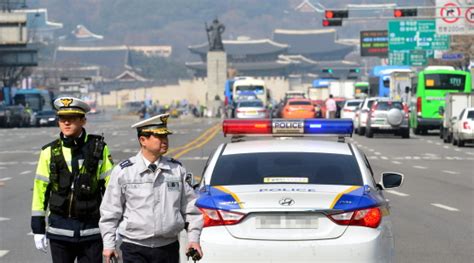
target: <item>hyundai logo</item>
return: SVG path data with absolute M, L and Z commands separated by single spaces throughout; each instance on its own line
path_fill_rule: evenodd
M 294 204 L 296 202 L 291 198 L 283 198 L 279 200 L 279 204 L 283 206 L 290 206 Z

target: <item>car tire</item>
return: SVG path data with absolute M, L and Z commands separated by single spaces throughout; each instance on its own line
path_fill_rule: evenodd
M 363 136 L 365 133 L 365 129 L 367 128 L 359 127 L 358 130 L 358 135 Z
M 457 141 L 454 137 L 454 134 L 453 136 L 452 145 L 456 146 L 458 142 Z
M 411 138 L 410 137 L 410 131 L 407 127 L 407 129 L 403 129 L 401 132 L 401 137 L 405 139 Z
M 452 143 L 453 137 L 453 135 L 449 133 L 447 135 L 447 143 Z
M 460 147 L 464 147 L 465 146 L 465 142 L 463 140 L 459 139 L 457 144 L 459 148 Z
M 368 138 L 373 138 L 374 134 L 373 129 L 369 127 L 366 127 L 365 136 Z
M 413 133 L 417 135 L 420 135 L 421 134 L 421 130 L 417 127 L 418 128 L 413 128 Z

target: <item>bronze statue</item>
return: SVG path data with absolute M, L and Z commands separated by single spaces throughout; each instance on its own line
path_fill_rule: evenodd
M 209 51 L 224 51 L 224 47 L 222 41 L 221 35 L 225 30 L 225 26 L 219 22 L 217 18 L 215 18 L 209 28 L 205 23 L 207 38 L 208 36 L 209 47 Z

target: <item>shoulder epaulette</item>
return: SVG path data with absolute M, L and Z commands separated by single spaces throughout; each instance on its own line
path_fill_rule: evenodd
M 171 158 L 169 158 L 169 160 L 170 162 L 178 164 L 182 166 L 182 163 L 175 159 Z
M 58 140 L 59 140 L 58 138 L 57 140 L 55 140 L 43 146 L 41 149 L 44 150 L 49 147 L 51 146 L 52 147 L 57 141 Z
M 134 164 L 128 159 L 127 159 L 123 161 L 118 165 L 123 169 L 127 167 L 131 166 Z

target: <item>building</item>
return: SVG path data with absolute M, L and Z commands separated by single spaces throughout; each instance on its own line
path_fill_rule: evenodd
M 354 67 L 358 65 L 347 62 L 343 62 L 345 56 L 355 49 L 355 44 L 337 40 L 335 30 L 288 30 L 276 29 L 273 34 L 273 39 L 264 39 L 252 40 L 248 38 L 239 38 L 236 40 L 224 40 L 223 42 L 225 51 L 227 54 L 228 67 L 236 70 L 238 75 L 255 76 L 276 76 L 303 75 L 312 74 L 312 76 L 320 72 L 326 65 L 320 63 L 328 60 L 334 68 L 339 68 Z M 186 63 L 187 67 L 195 72 L 195 77 L 202 77 L 206 76 L 207 67 L 206 62 L 207 61 L 208 43 L 188 47 L 191 53 L 197 55 L 200 60 Z
M 54 41 L 56 32 L 64 27 L 62 23 L 52 22 L 48 20 L 48 13 L 47 9 L 22 9 L 20 10 L 16 10 L 13 12 L 22 13 L 26 13 L 27 18 L 27 22 L 28 34 L 29 42 L 38 43 L 38 42 L 47 43 Z

